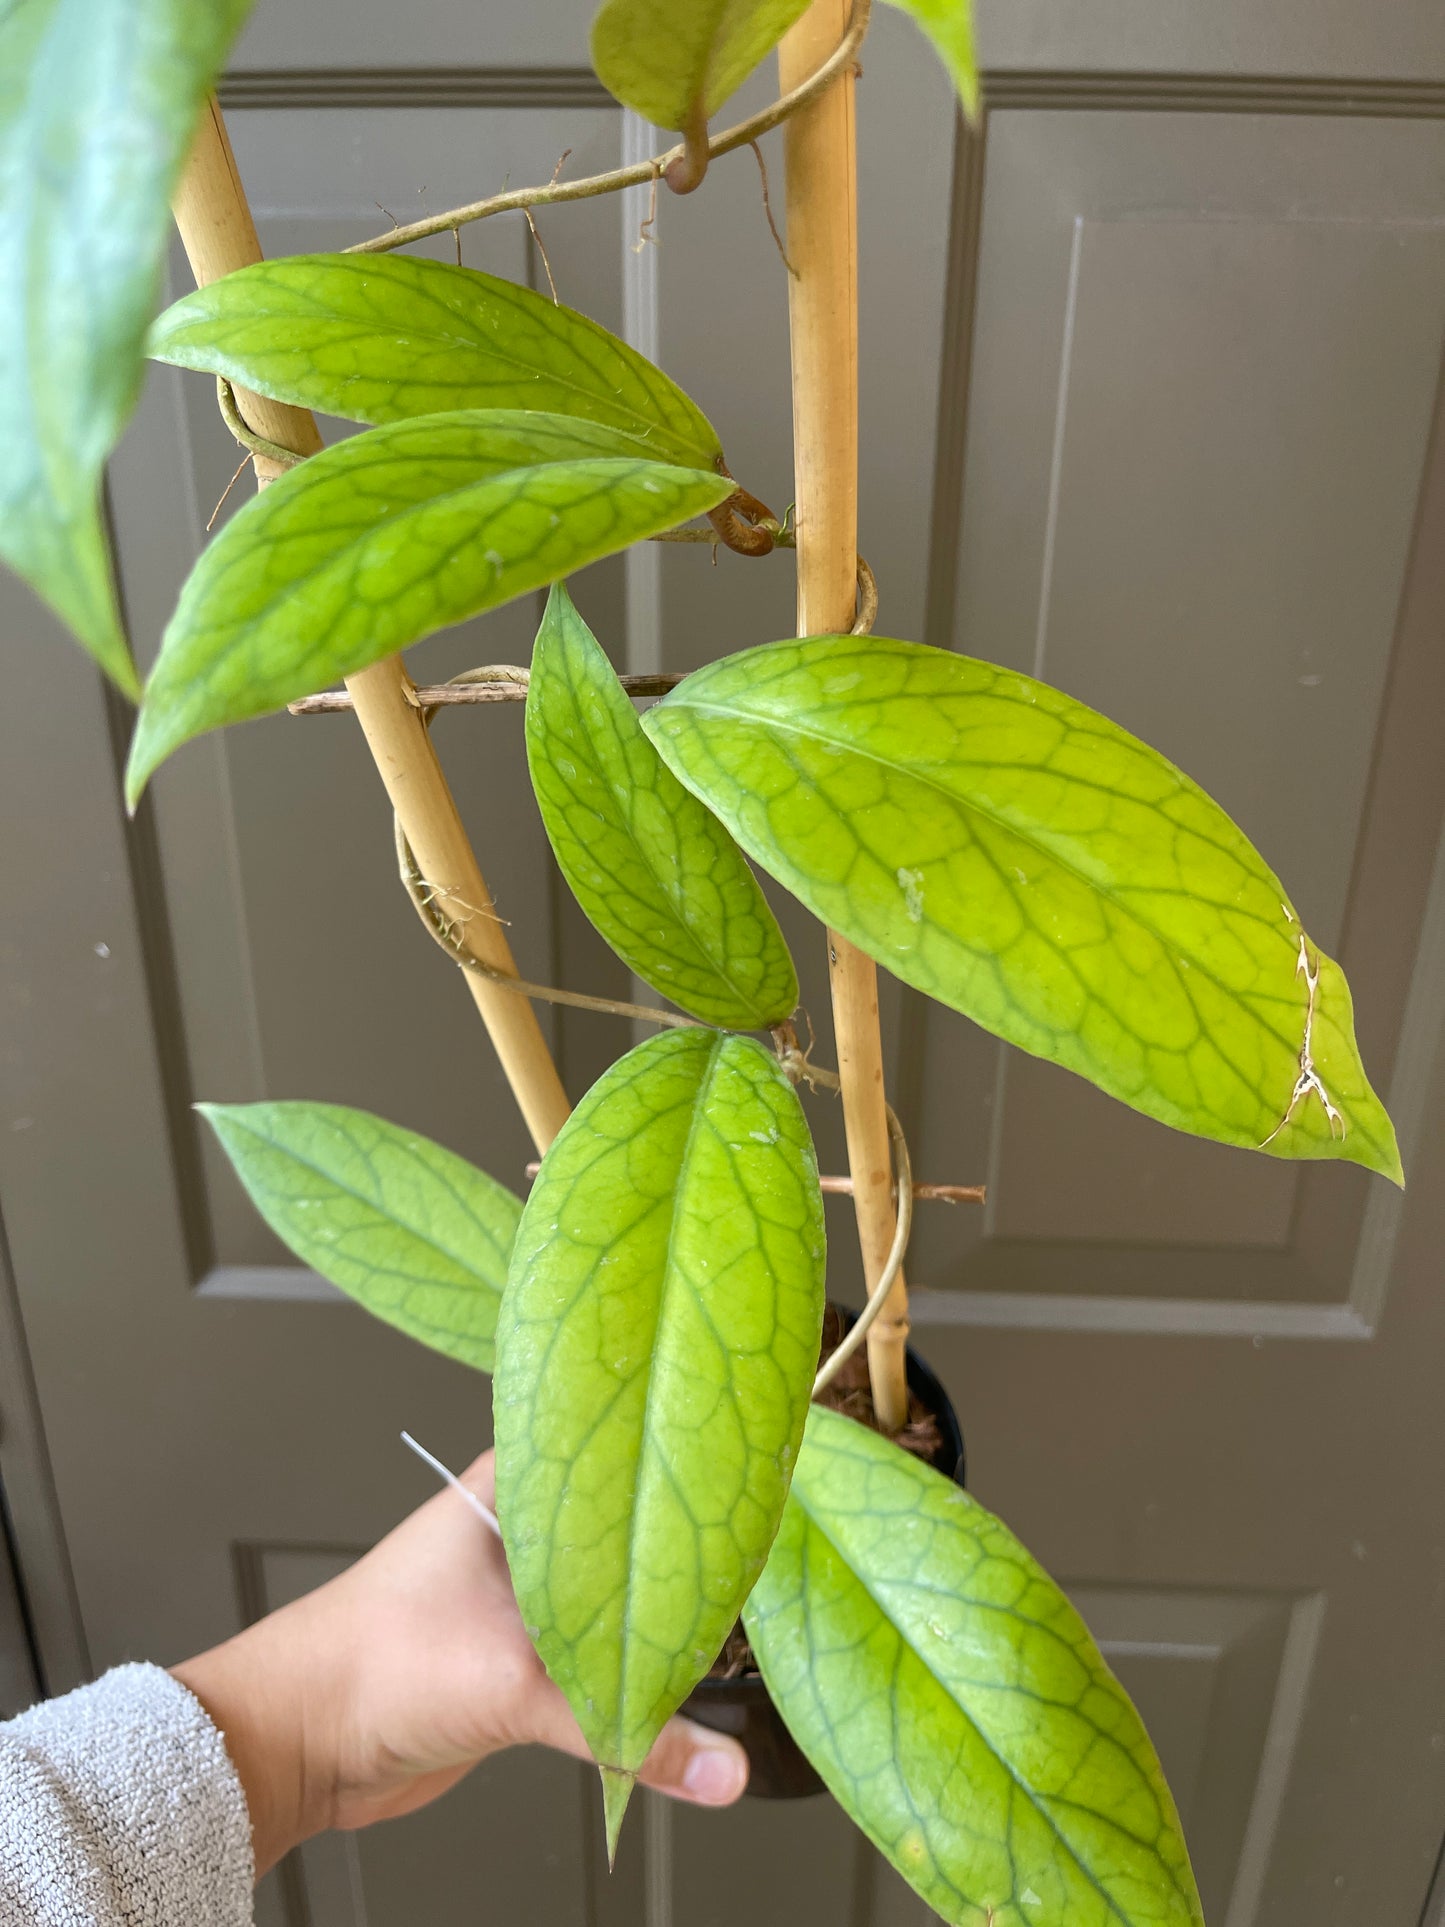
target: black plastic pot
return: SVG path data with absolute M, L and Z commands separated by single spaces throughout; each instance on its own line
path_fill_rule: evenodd
M 799 1798 L 825 1791 L 823 1783 L 798 1746 L 770 1698 L 760 1673 L 753 1672 L 729 1679 L 705 1677 L 680 1709 L 699 1724 L 738 1738 L 744 1746 L 750 1765 L 747 1794 L 770 1799 Z M 943 1439 L 932 1461 L 935 1467 L 962 1487 L 966 1483 L 964 1442 L 956 1412 L 935 1372 L 910 1347 L 905 1355 L 908 1386 L 935 1417 Z M 838 1306 L 846 1332 L 857 1315 Z

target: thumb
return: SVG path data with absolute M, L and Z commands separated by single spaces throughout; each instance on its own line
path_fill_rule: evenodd
M 745 1790 L 749 1771 L 747 1755 L 738 1741 L 677 1714 L 666 1724 L 638 1775 L 641 1784 L 698 1805 L 721 1806 L 732 1804 Z M 588 1761 L 593 1756 L 560 1689 L 544 1679 L 538 1692 L 530 1698 L 525 1730 L 513 1730 L 508 1737 L 512 1743 L 539 1742 Z
M 736 1739 L 701 1726 L 679 1714 L 669 1721 L 652 1749 L 638 1777 L 643 1785 L 693 1803 L 710 1806 L 729 1806 L 741 1796 L 747 1784 L 749 1766 L 746 1753 Z

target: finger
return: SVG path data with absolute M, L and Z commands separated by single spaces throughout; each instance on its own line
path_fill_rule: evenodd
M 749 1769 L 747 1755 L 736 1740 L 677 1715 L 663 1729 L 639 1775 L 642 1784 L 699 1805 L 722 1806 L 733 1804 L 745 1791 Z
M 678 1715 L 668 1722 L 638 1776 L 643 1784 L 677 1798 L 705 1806 L 729 1806 L 743 1794 L 748 1778 L 748 1759 L 739 1742 Z M 561 1691 L 547 1681 L 530 1699 L 525 1732 L 513 1732 L 513 1741 L 540 1743 L 586 1761 L 594 1758 Z
M 446 1481 L 444 1486 L 407 1516 L 393 1532 L 392 1537 L 415 1538 L 417 1534 L 431 1532 L 443 1521 L 450 1525 L 459 1501 L 466 1503 L 465 1496 L 454 1489 L 456 1485 L 462 1486 L 467 1494 L 491 1512 L 495 1502 L 494 1452 L 489 1449 L 471 1462 L 459 1479 L 449 1473 L 440 1461 L 433 1462 Z
M 495 1496 L 494 1452 L 490 1449 L 471 1462 L 460 1476 L 453 1474 L 438 1461 L 430 1461 L 446 1482 L 444 1488 L 413 1515 L 435 1521 L 444 1518 L 450 1521 L 458 1497 L 475 1513 L 480 1507 L 483 1523 L 496 1539 L 500 1537 L 500 1530 L 494 1514 Z
M 495 1505 L 495 1485 L 494 1450 L 488 1449 L 472 1462 L 460 1476 L 462 1483 L 480 1499 L 490 1510 Z

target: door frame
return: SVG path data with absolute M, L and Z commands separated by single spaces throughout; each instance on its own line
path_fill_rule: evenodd
M 36 1696 L 66 1692 L 93 1677 L 47 1445 L 3 1221 L 0 1216 L 0 1679 L 12 1671 L 20 1681 L 28 1671 Z

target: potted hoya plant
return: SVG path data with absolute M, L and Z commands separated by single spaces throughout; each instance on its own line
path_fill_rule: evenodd
M 498 1518 L 524 1623 L 597 1757 L 611 1848 L 648 1749 L 678 1706 L 722 1718 L 709 1676 L 769 1704 L 825 1786 L 937 1914 L 959 1927 L 1198 1923 L 1200 1907 L 1176 1811 L 1143 1724 L 1062 1592 L 1006 1527 L 963 1491 L 957 1425 L 938 1384 L 908 1352 L 904 1260 L 916 1191 L 906 1143 L 885 1098 L 877 968 L 1165 1125 L 1275 1158 L 1351 1160 L 1400 1183 L 1395 1132 L 1360 1063 L 1345 977 L 1300 924 L 1283 883 L 1217 803 L 1149 746 L 1058 690 L 980 660 L 874 633 L 879 590 L 858 550 L 853 98 L 869 0 L 604 0 L 592 33 L 596 70 L 618 100 L 679 138 L 652 161 L 508 191 L 334 253 L 263 262 L 211 88 L 247 8 L 243 0 L 138 0 L 123 20 L 97 0 L 36 0 L 0 11 L 0 200 L 21 268 L 0 285 L 0 548 L 138 707 L 125 784 L 133 809 L 162 760 L 202 733 L 283 707 L 355 710 L 396 810 L 399 869 L 424 925 L 464 971 L 541 1159 L 526 1199 L 446 1150 L 369 1114 L 296 1100 L 202 1107 L 261 1214 L 299 1256 L 384 1320 L 493 1378 Z M 404 249 L 476 219 L 639 185 L 685 195 L 725 156 L 783 125 L 795 432 L 795 503 L 778 516 L 728 471 L 726 431 L 633 348 L 548 296 Z M 113 592 L 98 491 L 147 355 L 209 377 L 263 488 L 204 548 L 141 687 Z M 513 704 L 477 728 L 524 727 L 533 792 L 562 874 L 601 936 L 663 1004 L 521 982 L 427 732 L 441 704 Z M 659 537 L 709 541 L 749 556 L 796 551 L 797 635 L 756 639 L 685 678 L 619 679 L 565 585 L 588 562 Z M 868 1299 L 859 1316 L 828 1314 L 821 1182 L 801 1093 L 841 1094 Z M 545 589 L 531 665 L 487 665 L 447 689 L 415 689 L 399 652 L 436 629 Z M 570 1107 L 533 1013 L 550 996 L 654 1026 Z M 798 976 L 752 865 L 813 913 L 828 949 L 839 1066 L 816 1062 L 797 1012 Z M 978 88 L 966 0 L 897 0 L 934 42 L 971 113 Z M 719 132 L 718 110 L 776 47 L 782 86 L 773 106 Z M 172 203 L 199 287 L 152 317 Z M 323 449 L 311 410 L 366 429 Z

